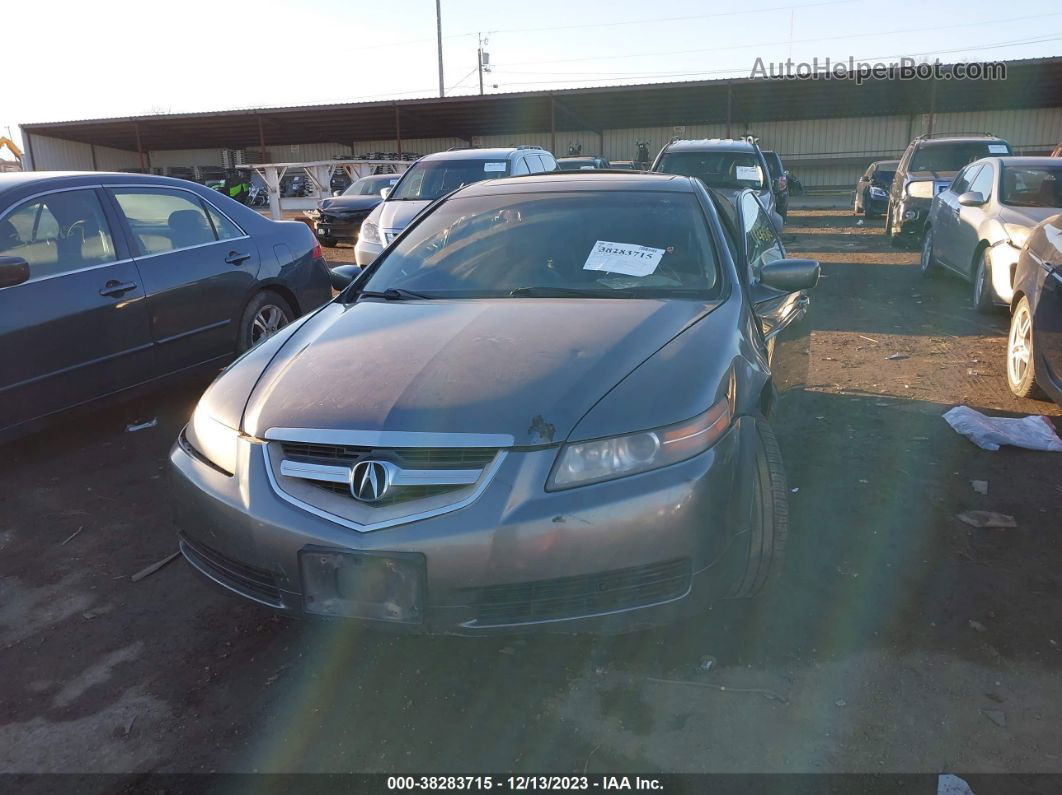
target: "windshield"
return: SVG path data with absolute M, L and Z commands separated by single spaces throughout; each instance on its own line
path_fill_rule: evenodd
M 347 196 L 364 195 L 373 195 L 378 194 L 380 190 L 393 186 L 398 182 L 400 175 L 381 175 L 363 177 L 354 182 L 341 194 Z
M 889 170 L 877 169 L 872 176 L 872 182 L 889 185 L 893 182 L 895 175 L 895 170 Z
M 921 145 L 914 153 L 908 171 L 957 172 L 969 163 L 984 157 L 1010 154 L 1010 146 L 1004 142 L 986 141 L 955 143 L 951 142 L 931 143 Z
M 508 176 L 508 161 L 504 159 L 481 159 L 421 161 L 413 165 L 396 186 L 387 200 L 414 201 L 432 201 L 464 185 L 487 179 Z
M 1062 163 L 1057 166 L 1032 167 L 1004 166 L 1003 172 L 1001 203 L 1014 206 L 1046 208 L 1062 208 Z
M 657 171 L 699 178 L 708 188 L 752 188 L 758 190 L 766 190 L 766 183 L 760 158 L 753 152 L 704 151 L 700 152 L 668 152 L 664 156 Z
M 634 191 L 591 191 L 452 198 L 430 214 L 387 254 L 363 288 L 373 293 L 396 288 L 436 297 L 507 297 L 511 296 L 604 297 L 715 297 L 719 283 L 719 269 L 703 211 L 693 195 Z

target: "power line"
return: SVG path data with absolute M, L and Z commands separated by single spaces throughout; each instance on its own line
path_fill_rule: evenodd
M 628 53 L 620 55 L 596 56 L 517 62 L 512 62 L 511 66 L 562 63 L 576 63 L 606 60 L 622 60 L 633 58 L 663 56 L 755 48 L 770 46 L 785 45 L 792 43 L 808 43 L 841 40 L 871 36 L 883 36 L 925 31 L 925 27 L 886 31 L 879 31 L 857 34 L 849 34 L 810 38 L 790 41 L 759 42 L 745 44 L 681 50 L 658 51 L 642 53 Z M 933 31 L 970 27 L 976 27 L 1050 17 L 1062 16 L 1062 11 L 1049 13 L 991 20 L 982 20 L 947 26 L 936 26 Z
M 544 80 L 506 82 L 506 85 L 539 85 L 567 83 L 593 82 L 598 79 L 603 80 L 619 80 L 642 77 L 642 78 L 737 74 L 749 75 L 750 69 L 746 66 L 742 67 L 687 72 L 625 73 L 613 78 L 605 77 L 582 79 Z M 863 57 L 856 57 L 852 60 L 868 62 L 883 61 L 905 57 L 916 57 L 976 51 L 1062 40 L 1062 33 L 1046 37 L 1013 40 L 1005 42 L 942 50 L 935 50 L 918 53 L 909 53 Z M 499 69 L 503 74 L 509 70 Z M 540 74 L 562 74 L 560 73 L 536 73 Z M 602 75 L 618 73 L 598 73 Z M 536 74 L 535 72 L 519 74 Z M 588 74 L 576 72 L 572 74 Z

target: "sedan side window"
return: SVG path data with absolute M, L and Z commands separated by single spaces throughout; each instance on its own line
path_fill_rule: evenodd
M 758 281 L 764 265 L 784 258 L 784 250 L 777 236 L 774 225 L 767 214 L 751 194 L 743 194 L 741 198 L 743 223 L 748 265 L 748 278 L 750 283 Z
M 512 169 L 512 176 L 526 175 L 530 173 L 527 158 L 520 158 L 514 162 Z
M 20 257 L 28 262 L 31 280 L 48 277 L 88 267 L 116 261 L 113 240 L 102 208 L 94 189 L 57 192 L 27 202 L 15 208 L 0 220 L 0 256 Z
M 206 203 L 207 208 L 212 224 L 219 240 L 227 240 L 245 236 L 245 232 L 210 204 Z
M 994 169 L 989 165 L 984 165 L 973 180 L 967 190 L 980 193 L 986 200 L 991 197 L 994 180 Z
M 115 197 L 128 222 L 142 256 L 156 254 L 215 242 L 217 238 L 201 201 L 191 192 L 158 188 L 122 188 L 114 191 Z
M 977 172 L 982 166 L 971 166 L 963 170 L 954 180 L 949 189 L 957 195 L 967 192 L 972 178 L 976 176 Z

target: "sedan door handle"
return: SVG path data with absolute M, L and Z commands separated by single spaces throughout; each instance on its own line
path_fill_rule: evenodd
M 251 257 L 251 253 L 242 253 L 235 251 L 230 251 L 228 255 L 225 259 L 225 262 L 229 264 L 238 265 Z
M 111 280 L 106 283 L 104 287 L 99 290 L 99 295 L 107 297 L 119 297 L 139 286 L 134 282 L 120 282 L 116 280 Z

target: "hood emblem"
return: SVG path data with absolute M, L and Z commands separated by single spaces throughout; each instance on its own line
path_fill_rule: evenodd
M 382 499 L 388 492 L 391 486 L 391 467 L 384 462 L 373 460 L 365 460 L 357 463 L 351 470 L 350 483 L 351 495 L 356 499 L 363 502 L 376 502 Z

